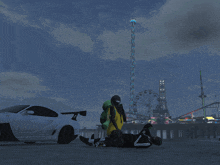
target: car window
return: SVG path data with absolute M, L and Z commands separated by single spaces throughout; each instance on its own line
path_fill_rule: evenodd
M 57 117 L 58 115 L 55 111 L 51 110 L 48 108 L 40 106 L 33 106 L 29 108 L 26 110 L 30 110 L 34 111 L 34 114 L 32 114 L 38 116 L 53 117 Z

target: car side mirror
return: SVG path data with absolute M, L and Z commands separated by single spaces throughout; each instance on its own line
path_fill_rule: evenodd
M 28 109 L 27 114 L 32 115 L 34 114 L 34 111 L 30 110 L 29 111 Z

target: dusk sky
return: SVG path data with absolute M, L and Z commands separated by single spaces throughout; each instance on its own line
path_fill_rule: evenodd
M 159 80 L 165 80 L 166 90 L 167 106 L 171 116 L 176 117 L 201 107 L 202 103 L 201 98 L 197 97 L 201 94 L 199 70 L 202 74 L 204 92 L 207 97 L 204 101 L 206 105 L 220 100 L 220 69 L 219 65 L 220 57 L 220 0 L 119 0 L 104 1 L 100 0 L 63 1 L 53 0 L 19 0 L 15 1 L 9 0 L 0 0 L 0 46 L 0 108 L 6 107 L 18 104 L 37 104 L 63 111 L 87 110 L 87 117 L 78 117 L 81 127 L 93 128 L 98 124 L 103 102 L 117 94 L 121 97 L 125 111 L 129 111 L 130 83 L 131 28 L 130 20 L 134 18 L 137 22 L 135 26 L 135 55 L 136 59 L 135 78 L 135 95 L 142 91 L 150 89 L 159 94 Z M 208 110 L 206 114 L 213 114 L 216 110 Z M 198 115 L 203 115 L 199 111 Z

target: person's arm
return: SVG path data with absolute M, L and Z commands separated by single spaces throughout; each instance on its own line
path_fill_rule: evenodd
M 122 106 L 123 114 L 123 121 L 126 122 L 127 122 L 126 117 L 126 115 Z
M 127 121 L 126 118 L 125 112 L 123 108 L 123 105 L 122 104 L 118 106 L 117 109 L 120 115 L 123 115 L 123 121 L 126 122 Z
M 141 131 L 140 134 L 141 134 L 144 130 L 146 135 L 147 135 L 151 138 L 153 138 L 151 135 L 150 131 L 148 130 L 150 129 L 145 129 Z
M 111 106 L 110 109 L 110 116 L 111 114 L 110 119 L 111 121 L 117 130 L 119 130 L 115 120 L 115 110 L 113 106 Z
M 147 129 L 147 133 L 152 139 L 152 136 L 149 129 Z

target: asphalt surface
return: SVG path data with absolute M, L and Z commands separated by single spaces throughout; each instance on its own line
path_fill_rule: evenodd
M 213 139 L 209 140 L 203 139 L 198 140 L 194 139 L 187 140 L 181 141 L 183 140 L 164 141 L 161 146 L 153 146 L 147 149 L 125 148 L 97 148 L 88 146 L 84 144 L 78 139 L 66 145 L 61 145 L 54 143 L 44 143 L 28 144 L 24 144 L 20 142 L 0 142 L 0 164 L 3 165 L 61 165 L 74 165 L 72 164 L 81 165 L 137 165 L 150 165 L 183 165 L 187 164 L 200 165 L 220 165 L 220 141 L 217 139 Z

